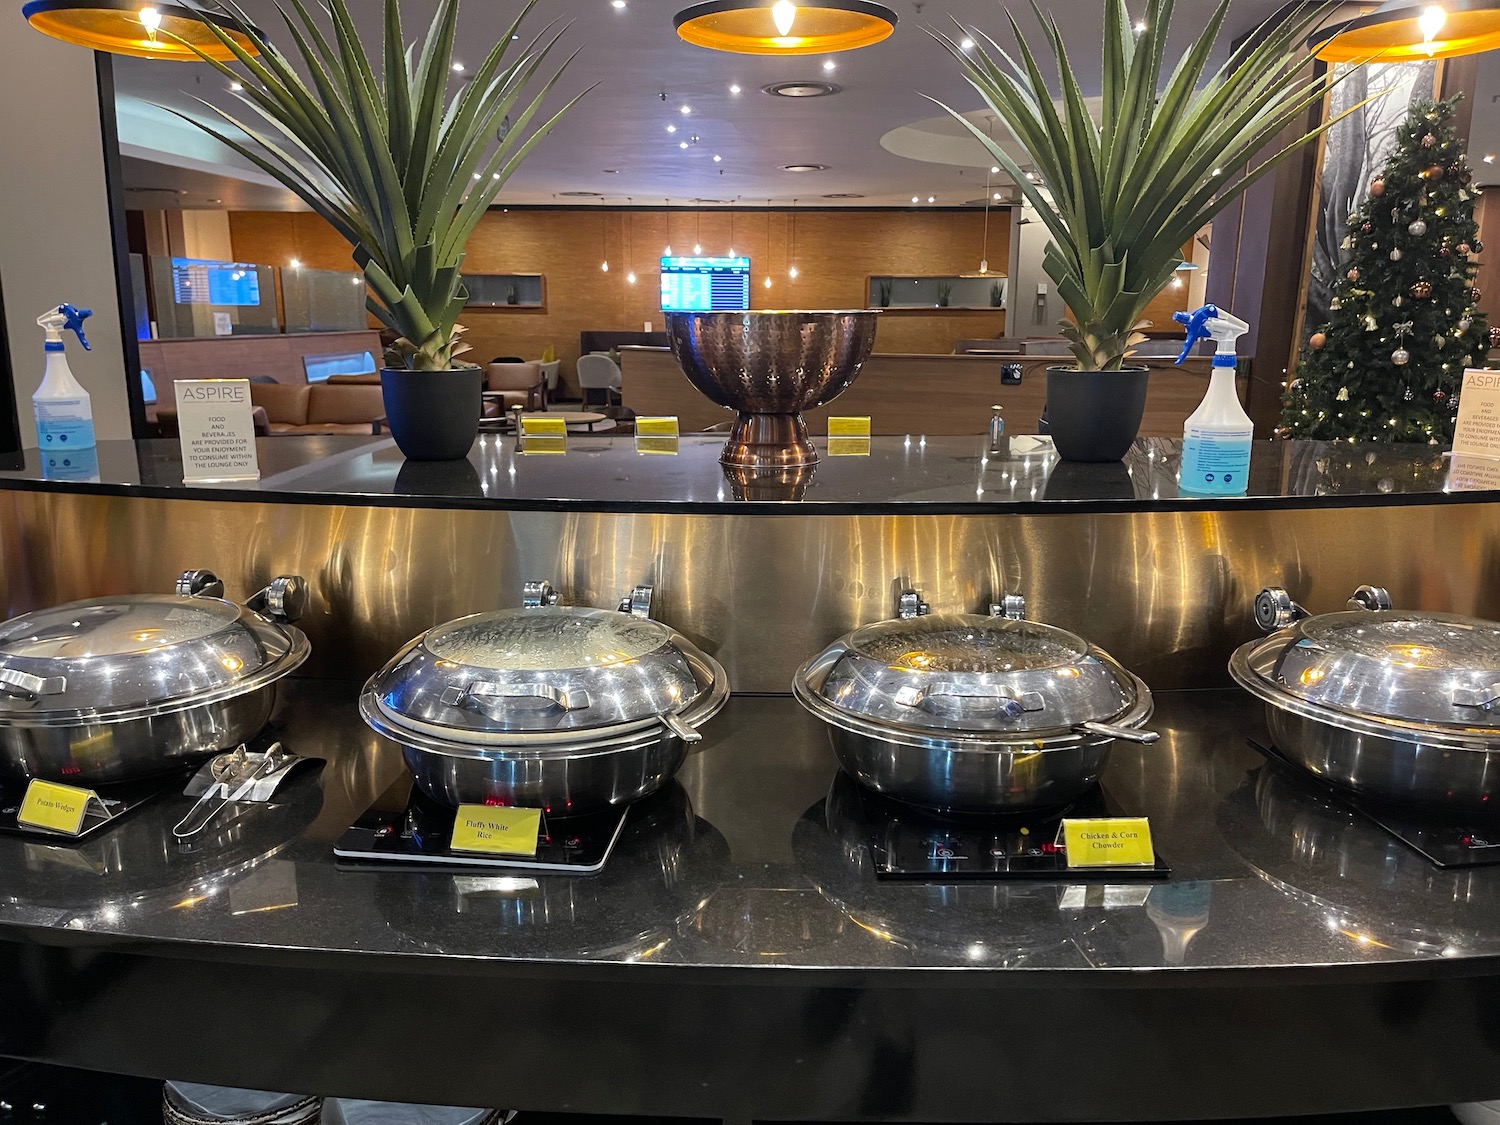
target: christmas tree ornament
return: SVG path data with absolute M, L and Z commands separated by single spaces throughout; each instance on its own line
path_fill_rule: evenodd
M 1327 338 L 1325 333 L 1321 332 L 1316 332 L 1309 339 L 1309 345 L 1314 349 L 1320 349 L 1325 345 Z
M 1399 308 L 1403 305 L 1404 301 L 1403 297 L 1399 295 L 1392 298 L 1392 305 Z
M 1433 340 L 1434 346 L 1439 349 L 1445 347 L 1447 342 L 1447 337 L 1440 335 L 1434 335 Z
M 1409 363 L 1410 359 L 1410 354 L 1405 348 L 1399 348 L 1391 353 L 1391 362 L 1399 366 L 1403 366 Z
M 1377 483 L 1377 488 L 1380 493 L 1388 493 L 1392 492 L 1395 486 L 1393 479 L 1389 478 L 1382 478 Z
M 1340 297 L 1334 296 L 1330 302 L 1330 310 L 1335 311 L 1342 309 L 1342 303 Z
M 1354 267 L 1349 269 L 1346 273 L 1346 278 L 1351 282 L 1358 282 L 1360 274 L 1358 267 Z
M 1481 241 L 1475 240 L 1473 244 L 1473 252 L 1478 253 L 1483 252 L 1483 245 Z
M 1377 330 L 1378 326 L 1374 316 L 1370 314 L 1366 314 L 1363 323 L 1365 332 L 1372 332 Z
M 1402 251 L 1398 248 L 1392 248 L 1389 253 L 1389 259 L 1394 262 L 1401 260 L 1403 256 Z
M 1424 299 L 1429 298 L 1432 294 L 1433 288 L 1430 282 L 1423 280 L 1419 280 L 1411 286 L 1410 292 L 1413 297 L 1420 299 Z
M 1447 398 L 1446 393 L 1441 389 L 1434 391 L 1433 396 L 1434 401 L 1441 403 Z
M 1457 327 L 1459 333 L 1467 332 L 1472 327 L 1472 320 L 1466 317 L 1458 322 Z
M 1462 360 L 1463 365 L 1467 367 L 1472 365 L 1473 359 L 1472 355 L 1465 355 Z M 1443 364 L 1443 369 L 1447 370 L 1450 366 L 1447 364 Z
M 1385 190 L 1385 182 L 1383 177 L 1377 177 L 1371 183 L 1369 189 L 1369 194 L 1375 197 L 1379 197 L 1383 195 Z
M 1372 230 L 1372 226 L 1368 221 L 1361 224 L 1360 229 L 1362 233 L 1368 234 Z
M 1340 248 L 1345 251 L 1353 249 L 1355 240 L 1352 234 L 1346 235 L 1340 244 Z
M 1460 254 L 1467 255 L 1471 252 L 1471 247 L 1469 243 L 1465 242 L 1460 242 L 1456 248 Z
M 1434 164 L 1424 169 L 1421 175 L 1429 181 L 1439 180 L 1443 177 L 1444 173 L 1442 166 Z
M 1348 401 L 1350 396 L 1348 387 L 1346 386 L 1340 388 L 1336 396 L 1337 401 Z
M 1427 225 L 1422 219 L 1417 219 L 1408 225 L 1407 229 L 1409 234 L 1415 237 L 1419 237 L 1424 236 L 1427 232 Z
M 1476 303 L 1480 301 L 1482 296 L 1481 291 L 1478 287 L 1473 287 L 1470 291 L 1470 299 Z
M 1410 387 L 1404 389 L 1402 397 L 1404 401 L 1413 401 L 1415 396 Z
M 1439 255 L 1442 257 L 1448 257 L 1450 253 L 1449 248 L 1445 246 L 1439 249 Z
M 1421 137 L 1420 144 L 1424 147 L 1433 147 L 1436 142 L 1436 138 L 1432 133 L 1428 133 Z
M 1372 450 L 1364 455 L 1364 460 L 1367 465 L 1373 465 L 1377 459 L 1376 455 Z

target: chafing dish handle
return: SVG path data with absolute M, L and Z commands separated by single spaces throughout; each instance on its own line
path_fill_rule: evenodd
M 247 601 L 246 605 L 250 610 L 279 623 L 291 623 L 297 621 L 305 611 L 308 600 L 308 588 L 305 579 L 294 574 L 276 577 L 270 584 Z
M 671 712 L 663 712 L 660 716 L 662 723 L 671 733 L 685 743 L 690 744 L 702 741 L 703 735 L 696 729 L 690 726 L 677 715 Z
M 1308 612 L 1294 601 L 1286 590 L 1280 587 L 1266 587 L 1257 594 L 1254 601 L 1254 614 L 1257 626 L 1266 634 L 1273 633 L 1309 616 Z
M 1160 737 L 1159 732 L 1090 721 L 1076 724 L 1073 730 L 1143 744 L 1155 743 Z
M 1023 713 L 1044 710 L 1045 702 L 1039 692 L 1026 692 L 1018 694 L 1002 691 L 984 693 L 961 690 L 951 685 L 938 684 L 931 687 L 903 688 L 894 695 L 894 700 L 901 705 L 937 714 L 945 703 L 958 710 L 971 713 L 978 712 L 999 714 L 1012 719 L 1020 717 Z
M 1454 706 L 1488 709 L 1493 703 L 1500 701 L 1500 682 L 1486 687 L 1475 688 L 1469 687 L 1458 687 L 1453 689 L 1449 699 Z
M 212 571 L 204 569 L 182 571 L 175 583 L 175 594 L 184 597 L 223 597 L 225 589 L 223 582 Z
M 507 685 L 484 681 L 474 681 L 462 687 L 448 687 L 441 695 L 442 702 L 450 706 L 463 707 L 472 703 L 484 707 L 493 702 L 523 699 L 536 699 L 566 711 L 586 709 L 592 705 L 589 694 L 582 690 L 565 691 L 553 685 L 544 683 Z
M 66 688 L 66 678 L 61 676 L 49 677 L 41 677 L 12 668 L 0 669 L 0 692 L 21 697 L 31 698 L 62 693 Z

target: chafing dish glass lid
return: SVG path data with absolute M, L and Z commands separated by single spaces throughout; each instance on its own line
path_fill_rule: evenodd
M 1299 622 L 1276 644 L 1266 641 L 1251 662 L 1253 670 L 1295 697 L 1352 714 L 1404 721 L 1470 727 L 1500 725 L 1494 706 L 1500 703 L 1500 623 L 1450 614 L 1395 610 L 1353 611 L 1318 615 Z
M 858 629 L 830 647 L 813 665 L 832 661 L 827 676 L 813 688 L 826 702 L 843 711 L 883 723 L 917 729 L 1010 732 L 1029 732 L 1067 728 L 1082 722 L 1109 722 L 1134 706 L 1138 692 L 1132 677 L 1105 655 L 1071 632 L 1036 622 L 972 615 L 936 615 L 882 622 Z
M 214 701 L 251 691 L 291 671 L 307 656 L 308 646 L 300 631 L 276 624 L 233 602 L 213 597 L 144 594 L 105 597 L 28 613 L 0 624 L 0 723 L 64 721 L 85 717 L 120 719 Z
M 687 707 L 707 685 L 700 683 L 683 651 L 688 643 L 663 623 L 621 612 L 578 607 L 542 606 L 481 613 L 436 627 L 411 642 L 368 685 L 380 712 L 396 726 L 438 728 L 451 738 L 510 732 L 580 732 L 646 720 Z

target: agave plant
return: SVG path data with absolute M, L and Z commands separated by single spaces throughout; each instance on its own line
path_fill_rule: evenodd
M 943 106 L 973 134 L 1013 179 L 1052 234 L 1042 264 L 1075 320 L 1060 327 L 1081 370 L 1118 370 L 1148 323 L 1140 319 L 1148 303 L 1168 284 L 1181 261 L 1181 247 L 1233 198 L 1339 119 L 1328 121 L 1251 166 L 1255 157 L 1325 95 L 1330 76 L 1299 75 L 1306 61 L 1298 48 L 1328 12 L 1316 4 L 1265 24 L 1233 50 L 1225 63 L 1206 77 L 1207 64 L 1229 8 L 1224 0 L 1167 77 L 1162 73 L 1173 0 L 1148 0 L 1138 32 L 1122 0 L 1107 0 L 1103 29 L 1102 104 L 1097 121 L 1090 113 L 1068 57 L 1058 25 L 1033 2 L 1061 86 L 1061 107 L 1055 104 L 1041 68 L 1012 16 L 1019 62 L 979 29 L 959 28 L 975 45 L 967 50 L 947 35 L 938 36 L 962 66 L 966 78 L 1027 154 L 1037 173 L 1029 176 L 1000 144 L 961 113 Z
M 245 27 L 259 57 L 246 50 L 214 22 L 204 22 L 243 69 L 197 54 L 240 86 L 238 96 L 270 131 L 203 102 L 224 124 L 178 114 L 280 181 L 347 238 L 366 281 L 368 310 L 400 337 L 386 355 L 387 367 L 447 371 L 467 348 L 457 321 L 468 298 L 459 271 L 468 237 L 511 173 L 578 98 L 535 127 L 531 124 L 566 67 L 565 61 L 525 103 L 521 103 L 562 33 L 554 24 L 507 61 L 513 39 L 536 0 L 531 0 L 463 86 L 450 97 L 458 0 L 440 0 L 421 50 L 404 43 L 398 0 L 384 0 L 383 52 L 370 53 L 359 38 L 346 0 L 325 0 L 332 39 L 300 0 L 277 5 L 302 72 L 257 30 L 233 0 L 223 6 Z

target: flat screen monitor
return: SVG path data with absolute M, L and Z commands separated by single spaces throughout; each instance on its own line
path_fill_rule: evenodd
M 261 302 L 258 272 L 254 265 L 173 257 L 172 274 L 174 298 L 176 304 L 228 306 L 259 306 Z
M 663 311 L 740 311 L 749 308 L 750 262 L 749 257 L 662 257 L 661 262 L 661 307 Z

